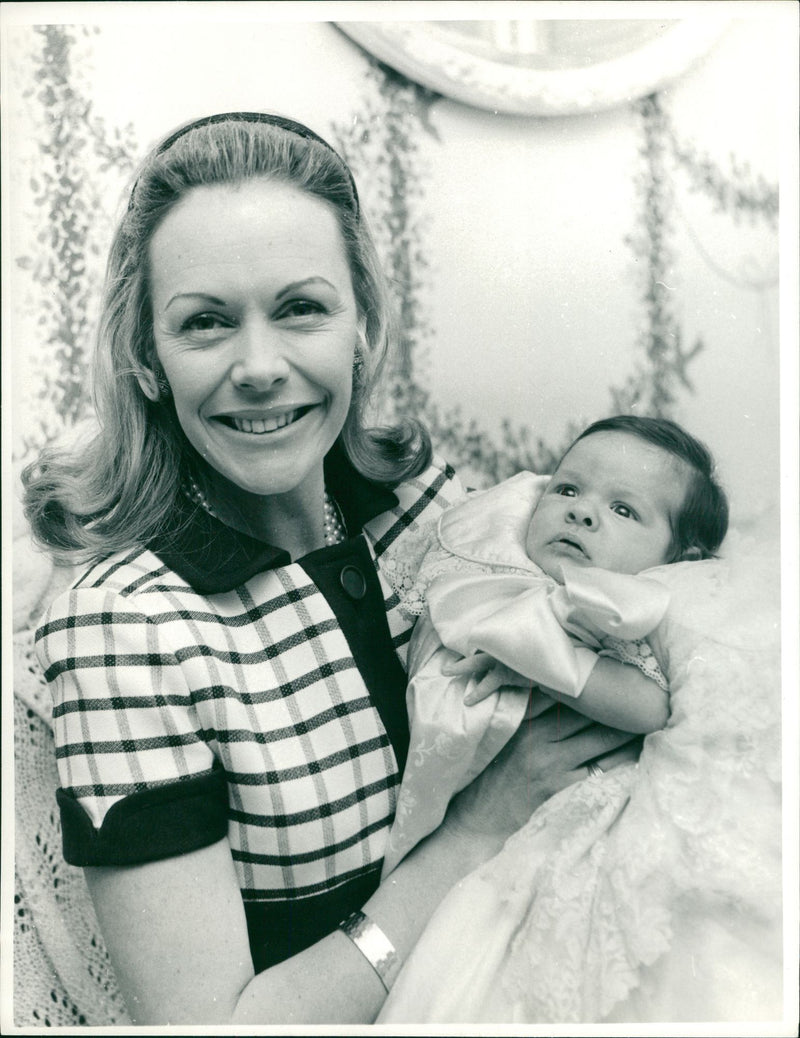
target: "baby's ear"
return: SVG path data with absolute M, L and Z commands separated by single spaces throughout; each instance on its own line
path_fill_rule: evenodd
M 700 561 L 703 557 L 703 552 L 698 546 L 691 546 L 683 552 L 678 561 Z

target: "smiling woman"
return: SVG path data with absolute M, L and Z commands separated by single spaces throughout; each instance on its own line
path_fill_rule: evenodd
M 61 560 L 90 562 L 90 569 L 46 610 L 37 633 L 37 653 L 52 692 L 64 856 L 85 869 L 97 916 L 131 1014 L 136 1023 L 336 1023 L 373 1021 L 397 972 L 439 900 L 471 868 L 492 856 L 536 804 L 580 777 L 584 761 L 630 741 L 628 734 L 589 728 L 577 714 L 548 715 L 512 740 L 505 766 L 480 779 L 458 811 L 382 884 L 380 872 L 409 741 L 404 663 L 413 620 L 404 613 L 385 570 L 385 557 L 464 495 L 453 469 L 432 455 L 427 434 L 414 420 L 379 430 L 368 426 L 367 407 L 388 350 L 386 289 L 350 171 L 330 146 L 301 124 L 254 112 L 212 116 L 180 129 L 146 157 L 112 245 L 94 369 L 100 432 L 83 450 L 48 449 L 25 473 L 27 511 L 36 538 Z

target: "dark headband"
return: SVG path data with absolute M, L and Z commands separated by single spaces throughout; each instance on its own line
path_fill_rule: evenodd
M 196 129 L 224 122 L 258 123 L 273 126 L 321 145 L 334 155 L 346 174 L 351 190 L 355 215 L 359 216 L 359 199 L 352 172 L 339 154 L 327 141 L 302 123 L 280 116 L 267 113 L 239 111 L 238 112 L 220 113 L 198 119 L 181 127 L 162 141 L 155 150 L 155 155 L 161 155 L 172 147 L 177 140 Z M 131 193 L 131 205 L 136 184 Z

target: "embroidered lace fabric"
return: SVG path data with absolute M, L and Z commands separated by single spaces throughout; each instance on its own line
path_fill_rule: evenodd
M 385 555 L 384 570 L 401 603 L 401 608 L 410 616 L 418 617 L 425 611 L 427 587 L 439 576 L 455 572 L 496 572 L 497 566 L 493 563 L 481 563 L 456 556 L 439 543 L 437 528 L 437 523 L 430 523 L 408 537 L 404 543 L 402 551 L 389 550 Z M 515 567 L 507 567 L 509 572 L 513 572 Z
M 654 681 L 665 691 L 669 691 L 667 681 L 646 639 L 641 639 L 626 641 L 607 635 L 603 640 L 603 648 L 599 651 L 598 655 L 611 657 L 636 667 L 649 678 Z
M 50 697 L 33 651 L 34 625 L 43 603 L 71 582 L 72 571 L 54 568 L 46 558 L 32 551 L 26 534 L 14 539 L 15 585 L 14 614 L 15 895 L 14 900 L 14 1022 L 17 1027 L 120 1026 L 130 1024 L 105 947 L 81 869 L 67 865 L 62 858 L 60 828 L 55 798 L 58 781 L 50 719 Z

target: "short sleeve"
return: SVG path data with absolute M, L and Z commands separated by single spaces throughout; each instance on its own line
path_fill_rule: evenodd
M 137 600 L 111 589 L 95 587 L 73 589 L 60 596 L 48 610 L 37 632 L 37 652 L 53 697 L 53 727 L 61 788 L 59 793 L 66 860 L 74 864 L 123 864 L 171 856 L 214 842 L 226 833 L 227 800 L 225 778 L 203 733 L 181 659 L 181 640 L 169 635 L 180 618 L 166 611 L 150 615 L 140 610 Z

